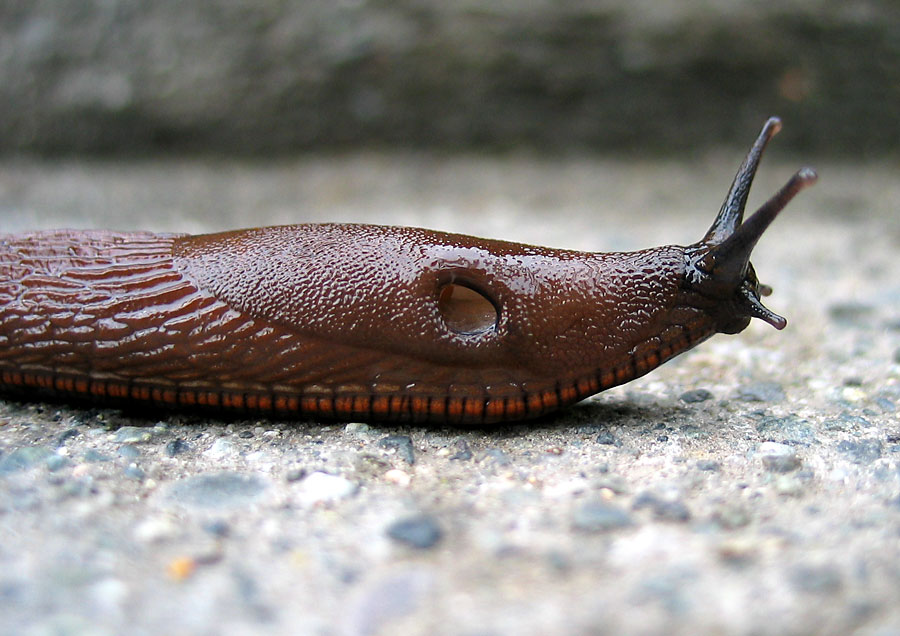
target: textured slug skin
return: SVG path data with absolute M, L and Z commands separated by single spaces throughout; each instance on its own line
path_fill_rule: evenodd
M 638 376 L 716 332 L 715 321 L 694 293 L 684 289 L 685 249 L 673 246 L 628 253 L 587 253 L 543 248 L 418 229 L 363 225 L 322 224 L 273 227 L 197 236 L 97 231 L 60 231 L 0 236 L 0 388 L 117 402 L 144 402 L 171 406 L 202 407 L 331 418 L 483 423 L 537 416 Z M 497 323 L 476 333 L 461 333 L 448 326 L 437 301 L 443 287 L 451 282 L 471 287 L 490 299 L 497 311 Z

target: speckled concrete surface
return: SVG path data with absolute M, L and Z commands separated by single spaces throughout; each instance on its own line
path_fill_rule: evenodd
M 756 323 L 738 337 L 719 336 L 646 377 L 539 422 L 479 430 L 227 420 L 193 416 L 151 416 L 59 405 L 0 402 L 0 632 L 7 634 L 728 634 L 900 634 L 900 185 L 898 163 L 827 165 L 805 158 L 821 172 L 820 184 L 797 199 L 763 239 L 753 259 L 760 277 L 776 289 L 768 304 L 791 321 L 784 333 Z M 111 164 L 4 162 L 0 167 L 0 222 L 4 231 L 64 226 L 196 231 L 292 221 L 347 220 L 418 225 L 566 247 L 606 250 L 693 241 L 706 231 L 742 155 L 741 149 L 680 162 L 360 155 L 268 164 L 177 162 Z M 772 150 L 750 200 L 757 204 L 800 165 Z

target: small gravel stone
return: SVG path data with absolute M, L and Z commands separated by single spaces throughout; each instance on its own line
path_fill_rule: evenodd
M 303 468 L 294 468 L 289 470 L 288 470 L 285 476 L 286 481 L 291 482 L 296 482 L 301 480 L 305 478 L 308 474 L 307 469 Z
M 217 438 L 207 450 L 203 452 L 204 456 L 211 459 L 222 459 L 237 454 L 237 448 L 233 441 L 224 438 Z
M 893 362 L 897 364 L 900 364 L 900 347 L 899 347 L 893 351 Z
M 859 326 L 871 324 L 871 318 L 874 311 L 874 307 L 870 305 L 856 302 L 833 303 L 828 309 L 828 314 L 832 321 L 847 326 Z
M 883 445 L 881 441 L 873 438 L 858 441 L 844 440 L 840 442 L 837 447 L 837 451 L 847 456 L 853 463 L 860 464 L 870 464 L 881 457 L 883 452 Z
M 752 540 L 745 537 L 731 537 L 721 542 L 717 548 L 717 553 L 720 559 L 724 562 L 733 565 L 745 566 L 750 563 L 757 557 L 758 545 Z
M 712 398 L 713 394 L 709 391 L 701 388 L 701 389 L 690 390 L 685 392 L 680 395 L 680 400 L 688 404 L 704 402 Z
M 4 475 L 26 470 L 42 464 L 56 454 L 51 450 L 41 446 L 18 447 L 8 454 L 0 458 L 0 475 Z
M 825 430 L 832 431 L 842 431 L 867 428 L 871 426 L 870 422 L 863 417 L 844 413 L 833 419 L 825 422 Z
M 176 439 L 167 443 L 165 447 L 165 452 L 167 456 L 174 457 L 190 450 L 191 449 L 191 445 L 182 439 Z
M 234 508 L 247 506 L 260 498 L 269 485 L 260 476 L 224 471 L 219 473 L 201 474 L 175 482 L 169 492 L 169 498 L 182 505 L 199 508 Z
M 774 488 L 777 494 L 787 496 L 798 497 L 804 493 L 806 481 L 800 477 L 798 472 L 792 474 L 779 474 L 775 480 L 774 484 Z
M 115 441 L 121 443 L 141 443 L 150 441 L 152 437 L 152 429 L 133 426 L 123 426 L 116 431 L 115 436 Z
M 714 472 L 719 471 L 721 467 L 720 463 L 715 460 L 704 459 L 696 461 L 696 466 L 699 470 L 703 471 L 707 471 Z
M 637 511 L 648 507 L 652 512 L 655 519 L 662 521 L 683 522 L 689 521 L 692 515 L 684 502 L 680 500 L 669 500 L 661 498 L 649 492 L 645 492 L 637 495 L 632 504 L 632 510 Z
M 512 464 L 509 455 L 500 449 L 491 448 L 485 450 L 485 460 L 496 467 L 506 467 Z
M 454 444 L 458 452 L 448 458 L 452 461 L 467 461 L 472 460 L 473 454 L 466 440 L 464 439 L 460 439 Z
M 147 544 L 161 542 L 175 537 L 179 533 L 179 528 L 173 520 L 167 517 L 152 517 L 142 521 L 134 528 L 133 535 L 136 541 Z
M 766 417 L 757 425 L 756 429 L 762 436 L 766 438 L 799 443 L 807 443 L 814 439 L 815 435 L 814 429 L 807 421 L 795 416 L 788 416 L 786 417 Z
M 741 528 L 747 526 L 752 520 L 751 512 L 741 504 L 733 502 L 727 502 L 720 505 L 714 512 L 712 516 L 713 520 L 723 528 L 730 530 Z
M 628 513 L 608 503 L 601 501 L 590 501 L 582 504 L 575 509 L 572 518 L 573 527 L 578 530 L 589 532 L 599 532 L 615 530 L 633 525 L 633 521 Z
M 125 477 L 132 480 L 139 481 L 143 481 L 145 477 L 145 471 L 138 466 L 133 464 L 131 464 L 125 468 L 124 473 Z
M 47 458 L 46 463 L 47 469 L 51 472 L 55 472 L 69 465 L 70 461 L 67 457 L 54 453 Z
M 604 474 L 594 479 L 591 483 L 591 487 L 598 490 L 608 490 L 615 494 L 626 494 L 630 491 L 627 482 L 621 475 L 615 474 L 609 474 L 608 471 L 600 471 Z
M 212 536 L 219 538 L 227 538 L 230 534 L 230 525 L 225 521 L 220 519 L 211 521 L 203 525 L 203 529 Z
M 95 449 L 89 449 L 84 453 L 83 458 L 85 462 L 94 463 L 102 463 L 111 461 L 113 458 L 109 455 L 101 452 Z
M 767 456 L 790 455 L 795 453 L 793 446 L 777 442 L 767 441 L 760 444 L 757 449 L 757 456 Z
M 298 499 L 301 504 L 308 506 L 313 506 L 318 504 L 333 503 L 350 496 L 356 492 L 357 488 L 356 484 L 342 477 L 318 471 L 311 474 L 302 481 L 299 486 Z
M 386 481 L 402 487 L 408 487 L 411 482 L 411 476 L 406 472 L 399 469 L 393 469 L 387 471 L 384 475 L 385 482 Z
M 72 439 L 80 435 L 80 431 L 75 428 L 71 428 L 62 432 L 57 438 L 57 446 L 61 446 L 65 444 L 68 440 Z
M 387 534 L 391 539 L 408 546 L 420 549 L 425 549 L 433 547 L 441 540 L 443 533 L 435 518 L 428 515 L 420 515 L 399 520 L 391 524 L 387 529 Z
M 596 441 L 598 444 L 607 445 L 616 445 L 617 441 L 614 435 L 609 431 L 602 431 L 597 435 Z
M 843 577 L 837 568 L 827 565 L 819 566 L 797 566 L 792 572 L 790 577 L 791 581 L 796 588 L 804 592 L 823 595 L 832 595 L 840 592 L 843 587 Z
M 791 455 L 785 455 L 763 456 L 761 461 L 768 471 L 780 473 L 787 473 L 799 469 L 803 463 L 797 455 Z
M 409 436 L 398 435 L 394 436 L 389 436 L 382 439 L 378 442 L 378 447 L 396 450 L 399 455 L 410 465 L 415 464 L 415 455 L 412 441 Z
M 761 382 L 742 386 L 738 388 L 738 399 L 743 401 L 758 402 L 781 402 L 786 398 L 783 387 L 779 383 L 773 382 Z
M 759 447 L 757 451 L 757 455 L 761 460 L 766 469 L 772 472 L 783 473 L 789 472 L 798 469 L 802 464 L 801 460 L 796 454 L 793 447 L 787 445 L 774 442 L 763 442 Z
M 136 445 L 130 444 L 126 444 L 118 449 L 117 454 L 121 457 L 128 459 L 134 459 L 140 456 L 140 451 Z
M 250 439 L 254 437 L 254 433 L 250 430 L 245 429 L 245 430 L 240 431 L 238 434 L 238 438 L 243 439 Z

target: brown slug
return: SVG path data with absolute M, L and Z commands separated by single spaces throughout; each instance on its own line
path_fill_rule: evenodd
M 60 230 L 0 236 L 0 390 L 27 396 L 88 398 L 102 403 L 217 409 L 273 415 L 353 420 L 392 420 L 447 423 L 487 423 L 536 417 L 638 377 L 716 333 L 740 333 L 755 316 L 782 330 L 787 321 L 759 303 L 769 289 L 759 284 L 748 256 L 763 232 L 792 198 L 817 178 L 805 167 L 744 223 L 743 210 L 762 152 L 781 122 L 769 118 L 740 168 L 716 220 L 702 240 L 687 247 L 669 246 L 624 253 L 590 253 L 553 249 L 420 229 L 353 224 L 307 224 L 194 235 Z

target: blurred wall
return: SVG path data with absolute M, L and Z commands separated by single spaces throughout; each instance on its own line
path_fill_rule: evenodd
M 0 152 L 131 154 L 167 152 L 275 153 L 363 146 L 400 147 L 671 152 L 730 143 L 745 145 L 768 114 L 780 114 L 788 123 L 780 143 L 805 152 L 864 155 L 896 151 L 900 132 L 900 4 L 893 0 L 688 1 L 671 3 L 654 0 L 201 0 L 0 0 Z

